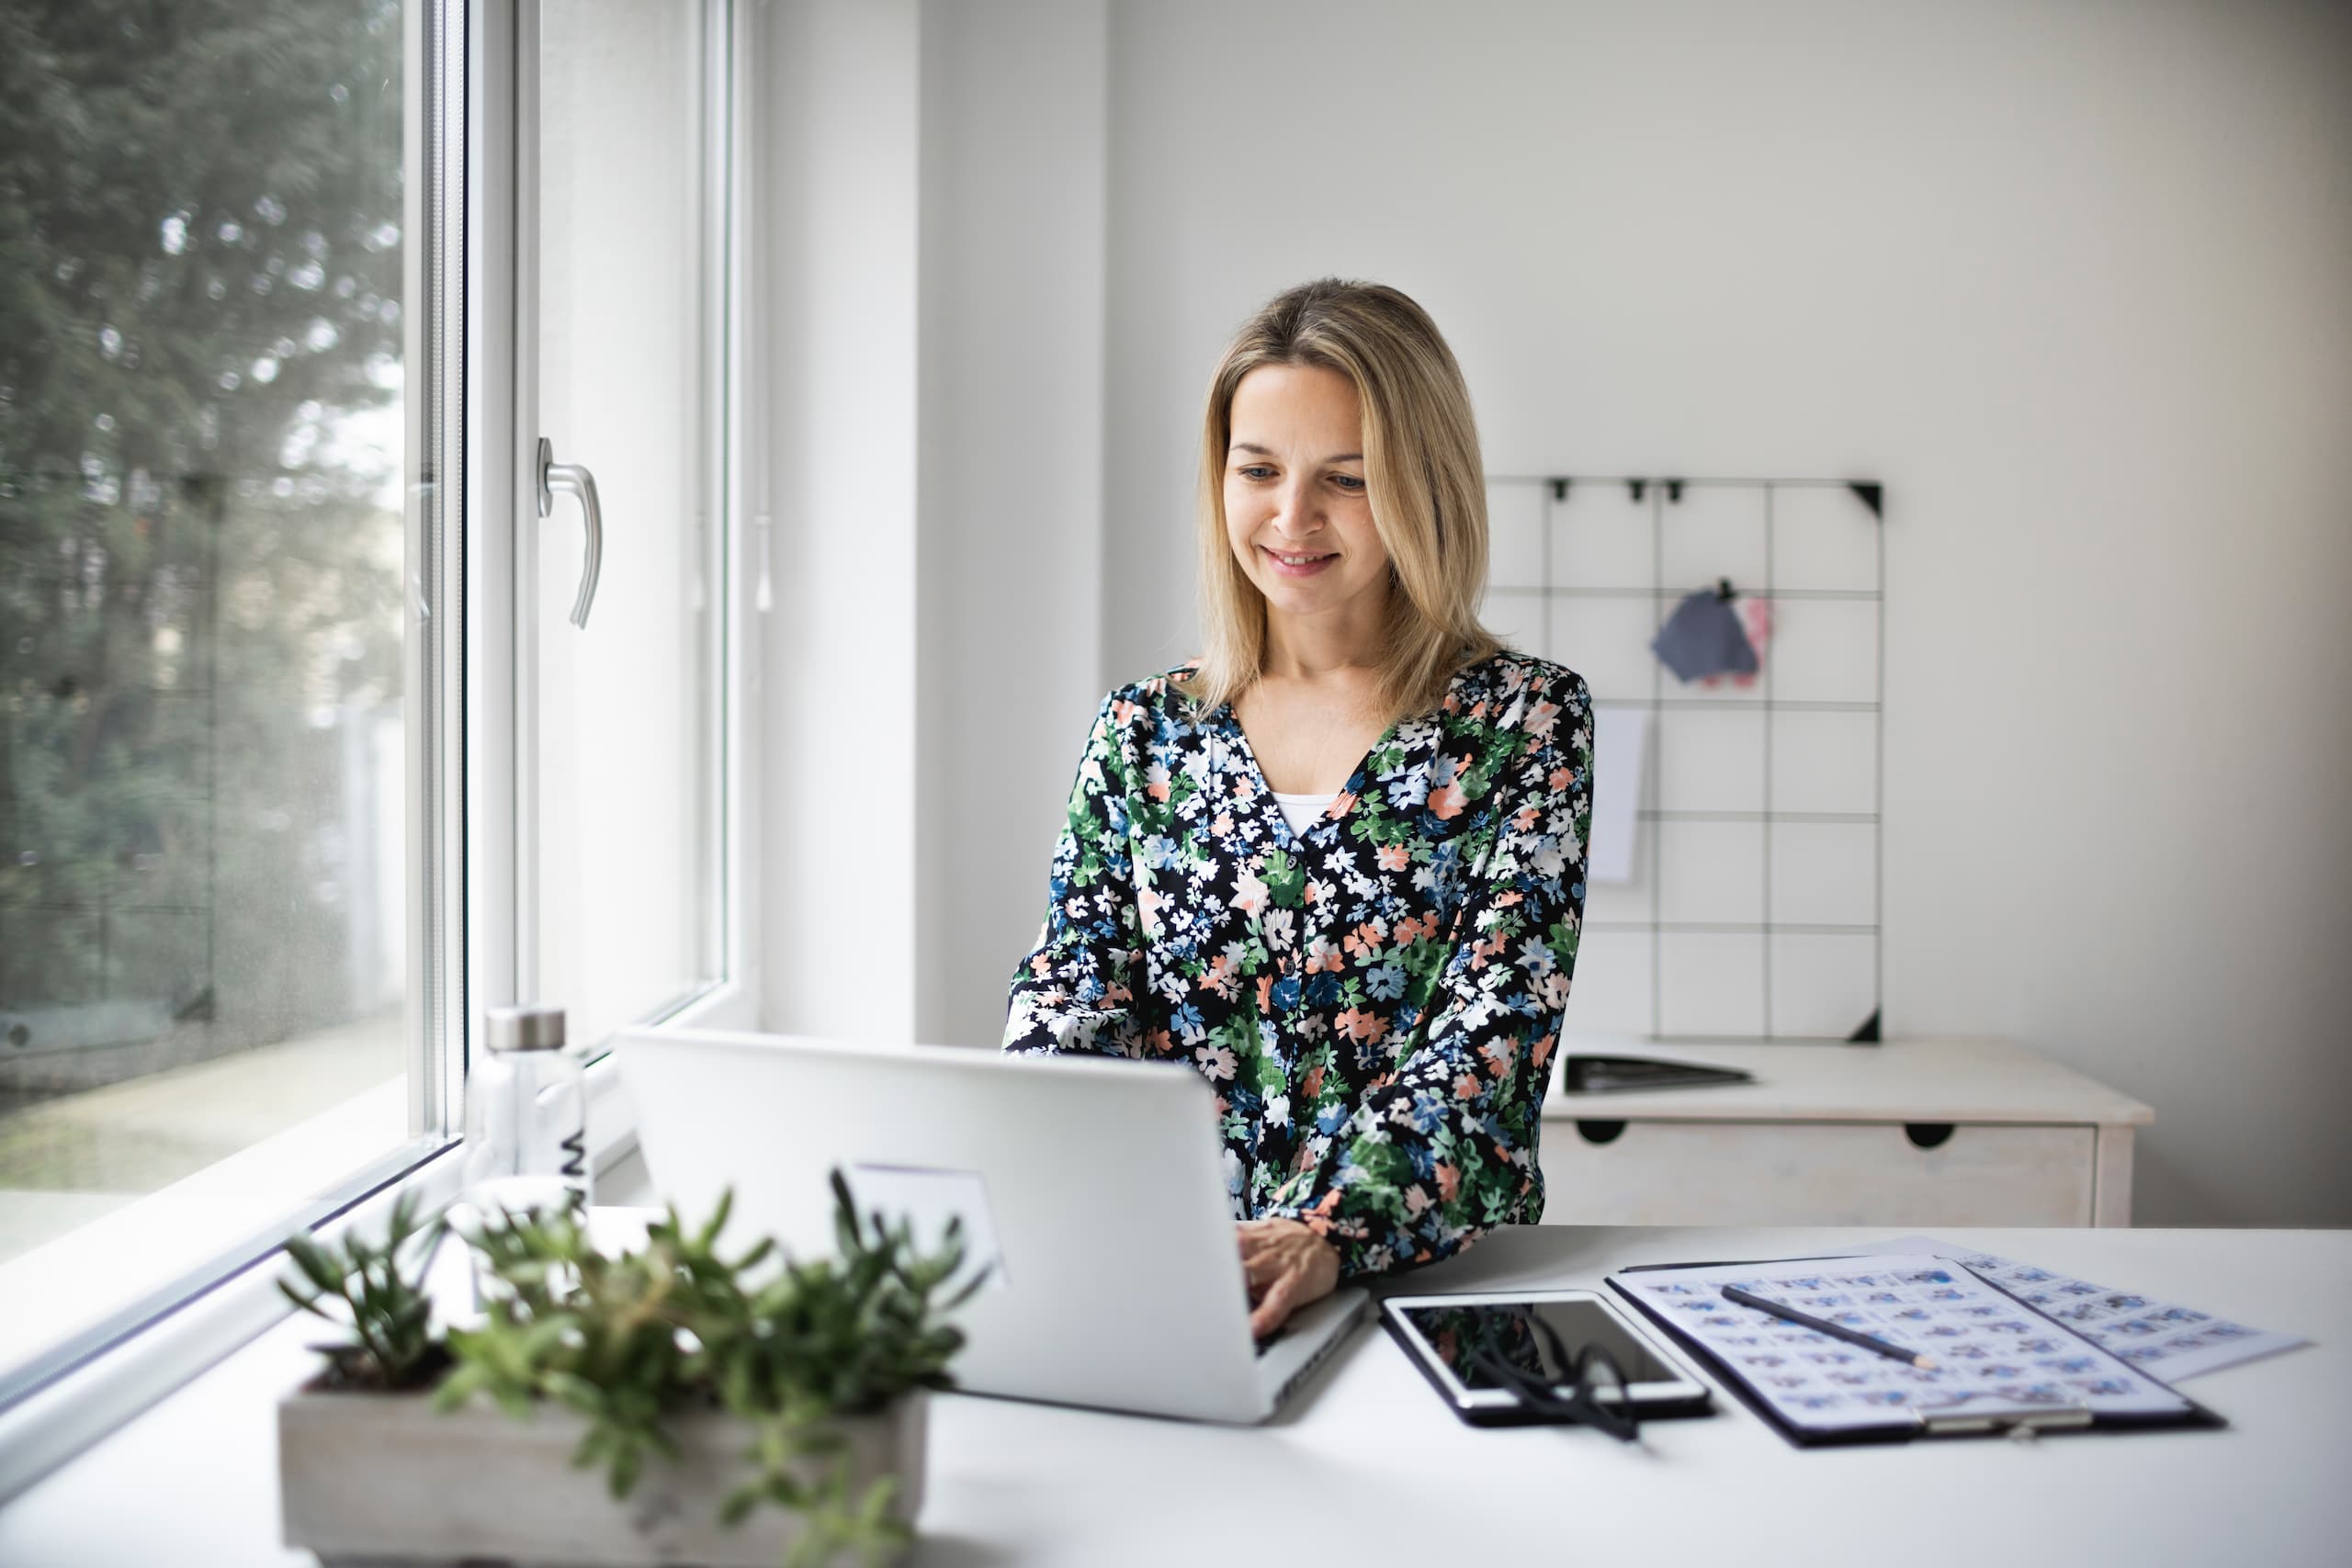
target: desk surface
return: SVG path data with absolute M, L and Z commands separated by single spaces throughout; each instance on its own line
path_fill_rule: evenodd
M 1454 1422 L 1380 1330 L 1362 1329 L 1274 1422 L 1237 1429 L 953 1395 L 936 1402 L 919 1565 L 1172 1563 L 1624 1562 L 1645 1551 L 1661 1562 L 1980 1564 L 1995 1556 L 2068 1562 L 2338 1564 L 2352 1542 L 2352 1495 L 2343 1458 L 2352 1428 L 2352 1232 L 1950 1229 L 1946 1237 L 2320 1341 L 2318 1345 L 2194 1380 L 2186 1390 L 2232 1421 L 2232 1430 L 1931 1442 L 1812 1450 L 1792 1449 L 1728 1393 L 1714 1418 L 1653 1424 L 1638 1449 L 1575 1428 L 1473 1429 Z M 308 1373 L 313 1325 L 288 1321 L 0 1510 L 0 1561 L 17 1568 L 163 1562 L 195 1567 L 311 1562 L 277 1544 L 273 1401 Z M 1413 1291 L 1591 1283 L 1622 1264 L 1824 1253 L 1894 1234 L 1881 1229 L 1711 1230 L 1528 1227 L 1496 1235 L 1452 1263 L 1408 1277 Z

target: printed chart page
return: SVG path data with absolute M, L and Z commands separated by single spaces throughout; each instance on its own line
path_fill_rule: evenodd
M 1921 1254 L 1750 1263 L 1620 1273 L 1610 1278 L 1729 1367 L 1792 1426 L 1820 1431 L 1922 1424 L 1943 1415 L 2004 1416 L 2078 1407 L 2098 1415 L 2176 1415 L 2192 1408 L 2185 1398 L 1965 1269 L 1942 1258 Z M 1721 1294 L 1727 1284 L 1934 1359 L 1930 1371 L 1734 1302 Z
M 1862 1247 L 1871 1254 L 1931 1255 L 1958 1263 L 2003 1288 L 2151 1375 L 2172 1383 L 2310 1343 L 2301 1337 L 2250 1327 L 2190 1308 L 2073 1278 L 2031 1265 L 1917 1235 Z

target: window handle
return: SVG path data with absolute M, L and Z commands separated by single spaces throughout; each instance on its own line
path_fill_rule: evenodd
M 595 481 L 590 470 L 582 465 L 553 463 L 551 442 L 543 435 L 538 442 L 537 493 L 540 518 L 551 515 L 556 493 L 569 493 L 578 500 L 582 511 L 585 536 L 582 572 L 577 599 L 570 618 L 574 626 L 584 629 L 597 585 L 601 560 L 601 514 Z

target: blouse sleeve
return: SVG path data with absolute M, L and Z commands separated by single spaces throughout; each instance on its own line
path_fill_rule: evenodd
M 1114 692 L 1099 709 L 1086 743 L 1051 863 L 1049 904 L 1036 942 L 1012 979 L 1002 1048 L 1007 1053 L 1040 1055 L 1072 1053 L 1136 1056 L 1143 1055 L 1143 1033 L 1136 1010 L 1142 945 L 1128 841 L 1126 799 L 1131 769 L 1119 739 L 1118 714 L 1125 705 Z
M 1590 698 L 1583 679 L 1566 672 L 1532 693 L 1522 724 L 1526 747 L 1497 780 L 1500 821 L 1452 931 L 1453 952 L 1417 1039 L 1372 1086 L 1316 1160 L 1295 1176 L 1265 1215 L 1299 1219 L 1335 1246 L 1344 1279 L 1385 1272 L 1449 1257 L 1498 1224 L 1532 1220 L 1542 1213 L 1542 1179 L 1537 1160 L 1540 1113 L 1577 953 L 1584 898 L 1592 764 Z

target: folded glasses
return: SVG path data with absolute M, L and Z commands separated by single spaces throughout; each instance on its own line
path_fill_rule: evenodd
M 1637 1440 L 1637 1419 L 1625 1395 L 1626 1380 L 1622 1369 L 1606 1348 L 1590 1343 L 1571 1353 L 1550 1323 L 1521 1309 L 1496 1309 L 1481 1314 L 1480 1325 L 1464 1343 L 1464 1354 L 1470 1363 L 1515 1395 L 1521 1406 L 1555 1421 L 1592 1426 L 1624 1442 Z M 1558 1373 L 1546 1373 L 1536 1345 L 1537 1335 Z

